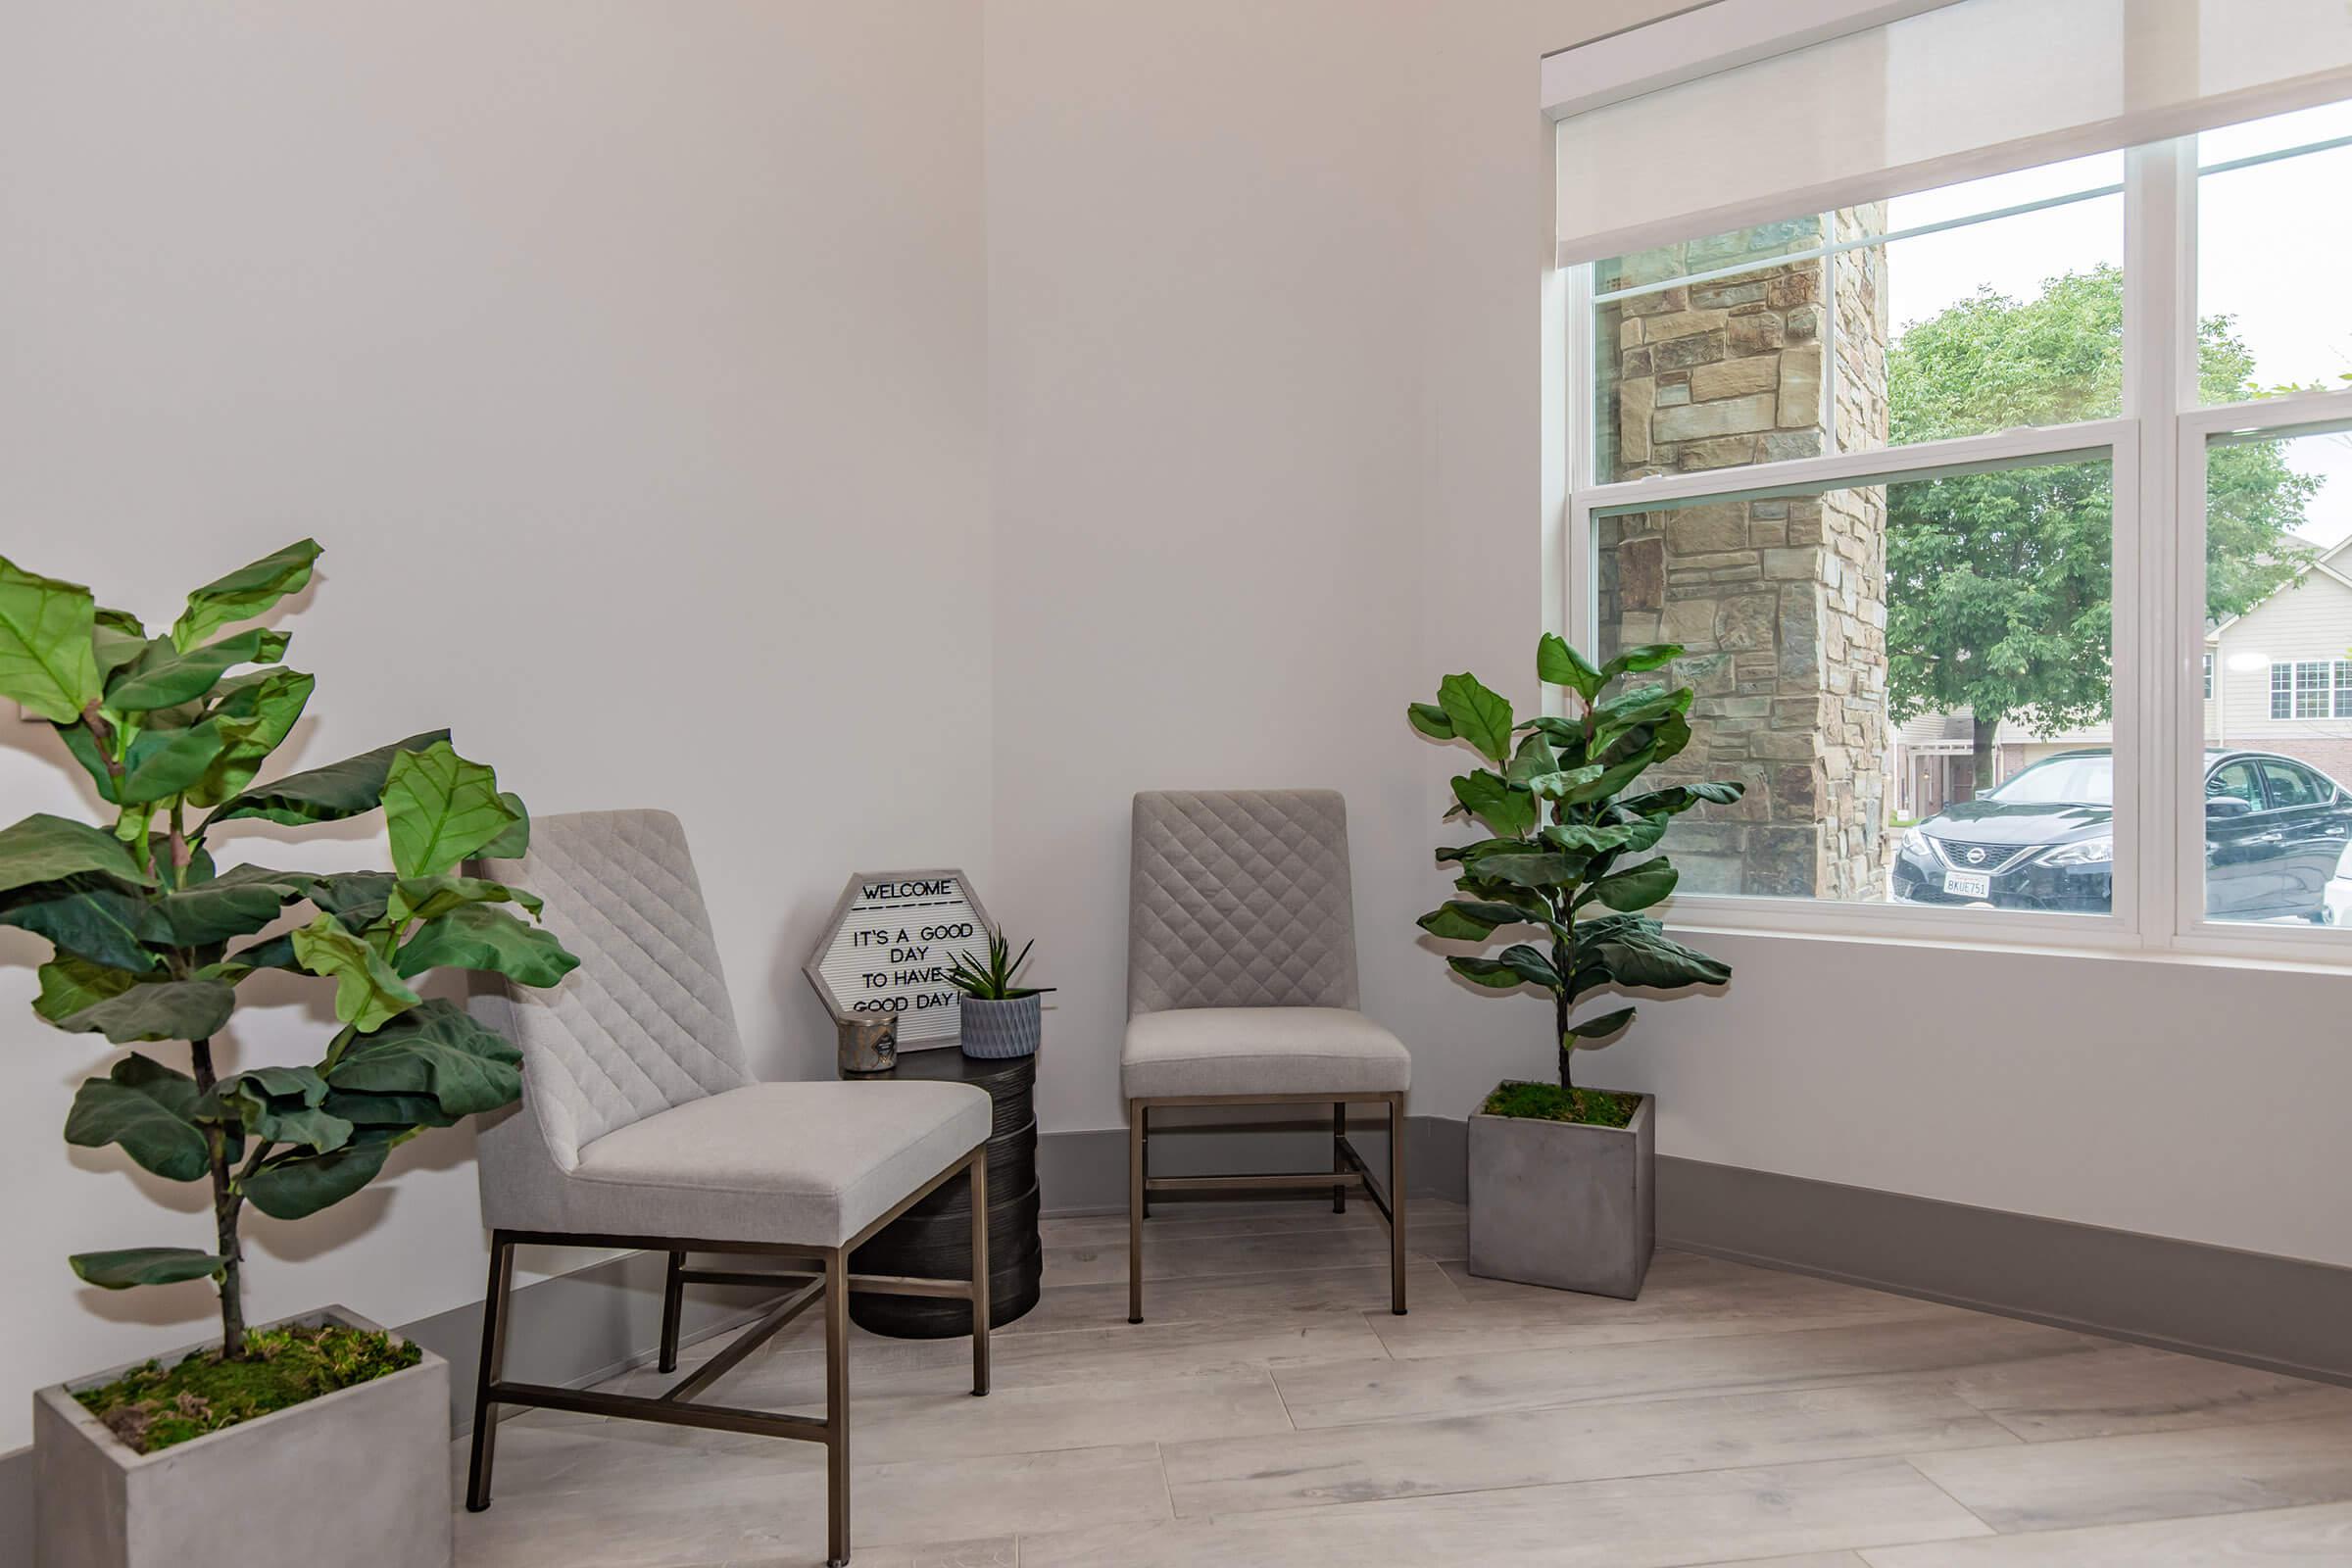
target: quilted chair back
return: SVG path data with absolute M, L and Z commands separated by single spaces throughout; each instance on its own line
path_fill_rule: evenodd
M 1134 800 L 1129 938 L 1129 1014 L 1179 1008 L 1295 1006 L 1355 1008 L 1359 1001 L 1344 798 L 1334 791 L 1142 792 Z
M 479 861 L 475 874 L 512 881 L 545 899 L 544 924 L 582 961 L 558 987 L 542 990 L 490 981 L 473 1004 L 524 1055 L 522 1110 L 482 1128 L 479 1159 L 485 1195 L 530 1189 L 549 1172 L 572 1170 L 582 1147 L 607 1133 L 685 1102 L 751 1082 L 695 867 L 679 820 L 669 812 L 644 809 L 537 816 L 524 859 Z

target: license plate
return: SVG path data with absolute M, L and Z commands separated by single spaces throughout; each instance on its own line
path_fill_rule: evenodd
M 1983 899 L 1990 896 L 1990 875 L 1985 873 L 1946 871 L 1943 881 L 1943 892 L 1948 896 Z

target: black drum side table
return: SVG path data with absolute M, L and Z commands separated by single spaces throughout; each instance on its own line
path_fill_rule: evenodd
M 860 1078 L 966 1082 L 988 1091 L 994 1103 L 994 1119 L 987 1149 L 992 1327 L 1000 1327 L 1024 1315 L 1041 1298 L 1042 1250 L 1039 1229 L 1040 1200 L 1036 1166 L 1037 1127 L 1034 1106 L 1036 1056 L 996 1059 L 973 1058 L 953 1046 L 919 1051 L 901 1050 L 894 1069 Z M 955 1277 L 970 1268 L 968 1178 L 960 1175 L 932 1192 L 851 1255 L 851 1271 L 878 1275 Z M 852 1293 L 849 1307 L 851 1320 L 873 1334 L 911 1339 L 961 1337 L 970 1333 L 970 1305 L 951 1298 Z

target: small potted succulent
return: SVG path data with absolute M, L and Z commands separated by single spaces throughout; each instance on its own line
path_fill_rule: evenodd
M 1600 988 L 1667 990 L 1727 982 L 1730 966 L 1671 940 L 1648 910 L 1671 895 L 1678 875 L 1664 855 L 1649 855 L 1676 815 L 1699 806 L 1739 801 L 1742 786 L 1690 777 L 1643 787 L 1642 775 L 1679 756 L 1690 744 L 1692 689 L 1650 683 L 1610 695 L 1623 676 L 1668 667 L 1684 651 L 1674 644 L 1632 647 L 1596 668 L 1555 634 L 1539 644 L 1539 678 L 1567 688 L 1569 715 L 1515 719 L 1510 703 L 1466 673 L 1445 678 L 1436 704 L 1411 704 L 1407 718 L 1426 737 L 1470 745 L 1488 764 L 1451 780 L 1455 803 L 1445 815 L 1472 818 L 1492 836 L 1437 852 L 1439 862 L 1455 867 L 1457 896 L 1417 922 L 1435 939 L 1487 947 L 1503 931 L 1532 934 L 1492 956 L 1448 956 L 1449 966 L 1472 984 L 1504 991 L 1530 985 L 1552 998 L 1557 1083 L 1504 1081 L 1469 1122 L 1469 1268 L 1474 1275 L 1634 1298 L 1642 1287 L 1654 1246 L 1654 1102 L 1651 1096 L 1577 1086 L 1574 1055 L 1605 1046 L 1635 1020 L 1631 1005 L 1573 1021 L 1575 1004 Z
M 1001 929 L 988 929 L 984 958 L 967 952 L 956 955 L 948 978 L 959 993 L 960 1046 L 963 1054 L 977 1058 L 1000 1059 L 1032 1055 L 1039 1050 L 1042 1034 L 1042 996 L 1055 988 L 1020 985 L 1019 974 L 1027 962 L 1034 941 L 1024 945 L 1016 957 Z
M 258 774 L 302 715 L 316 680 L 281 663 L 288 636 L 248 623 L 308 585 L 319 547 L 307 539 L 195 590 L 167 633 L 98 604 L 86 588 L 0 563 L 0 693 L 51 726 L 113 818 L 102 826 L 42 812 L 0 830 L 0 921 L 48 940 L 34 1013 L 60 1031 L 104 1041 L 110 1063 L 78 1087 L 64 1131 L 73 1146 L 114 1149 L 149 1175 L 207 1189 L 205 1244 L 82 1252 L 69 1261 L 81 1280 L 109 1291 L 211 1280 L 219 1297 L 220 1339 L 34 1394 L 37 1553 L 47 1568 L 143 1568 L 219 1563 L 270 1568 L 361 1557 L 385 1568 L 447 1568 L 452 1556 L 447 1363 L 338 1305 L 249 1328 L 245 1312 L 241 1223 L 248 1206 L 280 1221 L 307 1217 L 362 1191 L 409 1138 L 515 1101 L 521 1055 L 458 1004 L 420 994 L 434 969 L 496 970 L 525 985 L 553 986 L 578 961 L 534 920 L 540 902 L 522 890 L 460 874 L 468 857 L 520 855 L 529 833 L 524 805 L 437 731 L 263 783 Z M 330 978 L 337 1025 L 315 1065 L 234 1064 L 228 1032 L 245 980 L 268 971 Z M 393 868 L 325 873 L 220 863 L 231 824 L 305 827 L 382 809 Z

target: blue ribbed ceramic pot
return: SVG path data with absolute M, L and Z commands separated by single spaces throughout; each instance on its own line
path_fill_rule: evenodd
M 961 1052 L 970 1057 L 994 1059 L 1012 1058 L 1035 1054 L 1042 1038 L 1042 996 L 1034 995 L 1010 1000 L 990 1001 L 964 997 L 959 1000 Z

